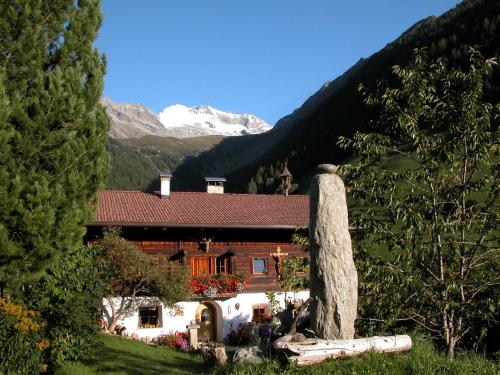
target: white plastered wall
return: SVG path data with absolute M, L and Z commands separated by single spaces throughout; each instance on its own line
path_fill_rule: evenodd
M 138 323 L 138 312 L 134 311 L 131 315 L 121 320 L 119 324 L 126 327 L 126 331 L 128 335 L 135 333 L 141 338 L 154 338 L 162 334 L 173 333 L 177 331 L 184 332 L 188 331 L 186 327 L 191 321 L 195 319 L 195 314 L 200 303 L 207 302 L 216 306 L 216 311 L 222 312 L 222 319 L 217 319 L 218 323 L 222 320 L 222 326 L 218 324 L 218 331 L 215 336 L 219 341 L 229 333 L 232 329 L 237 330 L 239 324 L 251 321 L 252 317 L 252 306 L 257 305 L 268 304 L 269 302 L 264 292 L 257 292 L 255 293 L 240 293 L 236 296 L 228 299 L 221 300 L 213 299 L 209 300 L 197 299 L 196 301 L 184 302 L 179 302 L 178 305 L 182 311 L 182 314 L 176 314 L 174 310 L 166 307 L 162 307 L 162 327 L 156 328 L 139 328 Z M 309 296 L 309 291 L 302 291 L 295 293 L 287 293 L 287 299 L 293 298 L 305 301 Z M 276 295 L 281 307 L 285 307 L 284 301 L 285 297 L 284 293 L 280 293 Z M 236 309 L 236 304 L 239 304 L 239 309 Z

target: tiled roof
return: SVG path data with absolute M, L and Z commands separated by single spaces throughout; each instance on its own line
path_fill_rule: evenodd
M 170 198 L 163 198 L 153 193 L 147 193 L 136 191 L 115 191 L 109 190 L 100 192 L 96 219 L 91 225 L 152 226 L 179 227 L 227 227 L 242 228 L 246 227 L 263 228 L 284 228 L 307 227 L 309 222 L 309 197 L 305 195 L 291 195 L 287 197 L 282 195 L 232 194 L 214 194 L 191 192 L 172 192 Z

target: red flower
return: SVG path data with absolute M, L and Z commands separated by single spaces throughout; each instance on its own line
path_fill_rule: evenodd
M 208 287 L 212 287 L 216 289 L 218 293 L 233 293 L 241 291 L 242 288 L 246 286 L 245 281 L 245 276 L 241 274 L 232 275 L 224 274 L 219 274 L 217 275 L 205 275 L 193 276 L 189 282 L 193 293 L 198 294 L 202 294 L 206 291 Z

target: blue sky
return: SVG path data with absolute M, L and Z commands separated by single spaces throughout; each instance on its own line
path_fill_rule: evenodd
M 142 103 L 156 112 L 171 104 L 197 105 L 206 104 L 222 110 L 238 113 L 252 113 L 272 124 L 298 107 L 326 81 L 336 78 L 362 57 L 367 57 L 384 47 L 417 21 L 431 15 L 439 15 L 458 4 L 457 0 L 205 0 L 103 0 L 104 22 L 95 45 L 107 55 L 108 65 L 104 94 L 117 102 Z

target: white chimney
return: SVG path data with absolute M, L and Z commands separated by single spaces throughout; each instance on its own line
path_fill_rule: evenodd
M 223 185 L 226 180 L 225 178 L 217 177 L 205 177 L 205 181 L 207 184 L 207 193 L 216 194 L 223 194 L 224 192 L 224 185 Z
M 160 196 L 163 198 L 168 198 L 170 195 L 170 181 L 172 177 L 172 174 L 168 173 L 160 173 L 159 177 L 160 179 Z

